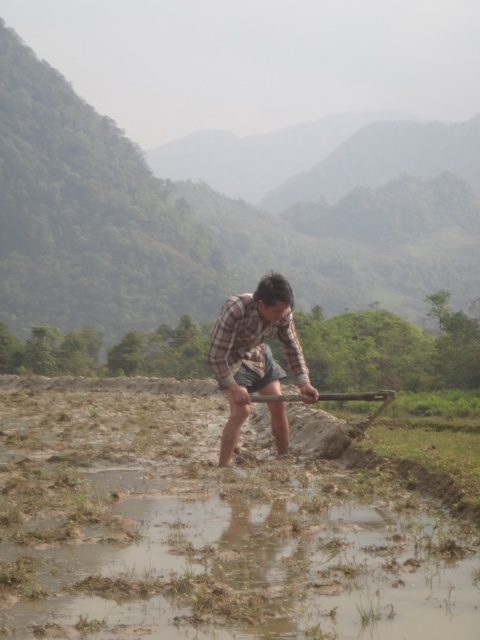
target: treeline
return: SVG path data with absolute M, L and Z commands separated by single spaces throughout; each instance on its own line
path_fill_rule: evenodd
M 431 305 L 426 317 L 433 323 L 430 331 L 423 330 L 389 311 L 376 308 L 356 312 L 350 311 L 325 319 L 322 309 L 316 305 L 309 313 L 295 312 L 296 328 L 306 356 L 313 384 L 320 390 L 343 391 L 387 388 L 420 391 L 446 389 L 476 389 L 480 383 L 480 320 L 475 315 L 478 305 L 473 305 L 469 314 L 463 311 L 452 311 L 449 304 L 450 291 L 440 290 L 425 299 Z M 172 377 L 179 380 L 212 377 L 205 355 L 211 323 L 200 326 L 190 314 L 184 314 L 175 329 L 164 323 L 152 333 L 131 329 L 101 357 L 102 335 L 91 326 L 64 334 L 57 328 L 50 326 L 34 326 L 28 339 L 24 343 L 12 334 L 5 323 L 0 322 L 0 374 L 60 376 L 137 376 Z M 288 372 L 288 367 L 280 342 L 273 338 L 271 345 L 274 355 Z

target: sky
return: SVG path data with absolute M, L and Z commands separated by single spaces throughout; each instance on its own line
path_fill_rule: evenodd
M 127 136 L 147 151 L 201 129 L 223 129 L 240 137 L 269 133 L 292 125 L 339 113 L 399 111 L 423 119 L 455 123 L 467 121 L 480 112 L 480 0 L 0 0 L 0 16 L 37 55 L 61 73 L 79 96 L 101 113 L 112 118 Z

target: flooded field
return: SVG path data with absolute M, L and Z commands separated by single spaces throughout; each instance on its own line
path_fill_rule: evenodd
M 415 640 L 419 638 L 477 640 L 480 615 L 480 543 L 478 530 L 469 523 L 451 520 L 442 506 L 410 490 L 407 483 L 384 469 L 350 469 L 343 456 L 334 460 L 320 459 L 310 432 L 300 426 L 312 419 L 292 414 L 292 456 L 279 459 L 275 456 L 263 410 L 255 408 L 232 467 L 223 470 L 216 467 L 221 429 L 226 413 L 225 401 L 211 386 L 190 383 L 152 390 L 148 385 L 126 388 L 124 382 L 99 391 L 77 381 L 65 389 L 4 384 L 0 396 L 0 638 L 159 638 L 163 640 L 337 639 Z

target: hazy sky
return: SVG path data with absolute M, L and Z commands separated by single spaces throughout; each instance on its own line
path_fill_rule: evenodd
M 61 72 L 79 95 L 100 113 L 112 117 L 127 136 L 147 150 L 200 129 L 223 129 L 241 136 L 269 132 L 294 124 L 341 112 L 358 111 L 402 111 L 421 118 L 449 122 L 464 122 L 480 112 L 480 0 L 0 0 L 0 16 L 36 54 Z

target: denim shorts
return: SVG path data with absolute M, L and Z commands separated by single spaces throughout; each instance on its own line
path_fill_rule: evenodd
M 274 361 L 270 347 L 265 344 L 265 373 L 263 376 L 252 370 L 243 363 L 234 376 L 235 382 L 240 385 L 246 387 L 249 393 L 256 392 L 260 390 L 275 380 L 282 380 L 288 376 L 283 368 Z M 225 389 L 220 383 L 220 389 Z

